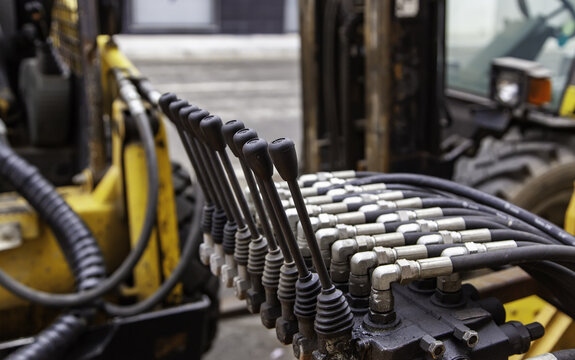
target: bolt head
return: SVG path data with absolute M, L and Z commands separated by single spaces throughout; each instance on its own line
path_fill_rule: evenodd
M 441 359 L 445 352 L 445 347 L 442 341 L 437 340 L 430 335 L 426 335 L 420 339 L 420 347 L 433 359 Z
M 262 323 L 266 328 L 271 329 L 276 327 L 276 321 L 281 315 L 281 306 L 271 306 L 265 302 L 260 305 L 260 316 Z
M 258 292 L 254 292 L 253 289 L 249 289 L 244 292 L 247 306 L 249 312 L 253 314 L 259 313 L 260 311 L 261 305 L 264 303 L 265 299 L 265 293 Z
M 458 325 L 454 327 L 453 336 L 457 339 L 463 342 L 470 348 L 472 348 L 476 346 L 479 340 L 479 336 L 477 331 L 470 329 L 465 326 Z
M 292 343 L 294 339 L 294 335 L 298 332 L 298 324 L 296 320 L 286 320 L 280 317 L 275 320 L 276 334 L 277 338 L 282 344 L 286 345 Z M 294 343 L 294 355 L 295 353 L 296 346 Z M 262 323 L 263 321 L 263 314 L 262 316 Z M 299 347 L 296 348 L 299 350 Z
M 403 284 L 409 282 L 418 278 L 419 274 L 418 268 L 416 267 L 414 262 L 404 259 L 400 259 L 396 261 L 396 265 L 399 266 L 401 273 L 401 279 L 400 283 Z

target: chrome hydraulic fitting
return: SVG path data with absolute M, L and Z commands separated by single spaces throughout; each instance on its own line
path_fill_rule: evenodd
M 467 242 L 482 243 L 491 241 L 491 234 L 489 229 L 470 229 L 472 230 L 453 231 L 441 230 L 434 234 L 422 235 L 416 243 L 425 245 L 438 244 L 463 243 Z
M 395 230 L 398 232 L 435 232 L 441 230 L 449 230 L 456 231 L 465 230 L 466 223 L 462 217 L 452 217 L 450 218 L 444 218 L 433 220 L 417 220 L 411 223 L 401 225 Z

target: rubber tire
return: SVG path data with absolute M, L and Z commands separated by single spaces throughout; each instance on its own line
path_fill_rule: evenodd
M 176 163 L 172 163 L 172 177 L 176 207 L 176 212 L 178 223 L 178 230 L 181 248 L 183 245 L 184 241 L 197 241 L 196 250 L 190 260 L 190 264 L 183 276 L 182 280 L 184 295 L 188 300 L 192 301 L 197 299 L 204 294 L 210 298 L 211 302 L 208 315 L 209 321 L 204 352 L 210 348 L 217 331 L 217 322 L 219 318 L 219 301 L 218 297 L 219 287 L 219 280 L 211 272 L 208 267 L 202 264 L 199 258 L 199 247 L 202 241 L 201 237 L 194 239 L 188 238 L 190 234 L 190 225 L 194 216 L 201 216 L 201 214 L 194 214 L 194 207 L 196 199 L 190 177 L 186 170 Z
M 565 214 L 569 201 L 573 192 L 573 183 L 575 179 L 575 156 L 573 144 L 573 140 L 566 136 L 553 136 L 539 132 L 532 132 L 528 134 L 521 134 L 517 131 L 511 131 L 507 136 L 500 140 L 489 138 L 484 139 L 476 156 L 463 158 L 455 165 L 454 180 L 461 183 L 500 197 L 547 219 L 563 227 Z

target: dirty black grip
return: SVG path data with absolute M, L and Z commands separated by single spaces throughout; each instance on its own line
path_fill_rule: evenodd
M 180 117 L 181 121 L 185 121 L 189 115 L 191 113 L 200 109 L 195 105 L 188 105 L 181 108 L 180 109 L 178 113 L 179 117 Z
M 209 112 L 205 110 L 201 109 L 192 112 L 188 115 L 187 120 L 190 125 L 190 127 L 192 130 L 193 134 L 196 138 L 201 140 L 204 141 L 204 137 L 202 132 L 200 128 L 200 122 L 204 117 L 209 116 Z
M 245 143 L 242 150 L 248 165 L 257 176 L 262 179 L 270 179 L 273 175 L 273 165 L 268 152 L 268 143 L 263 139 L 252 139 Z
M 298 172 L 298 166 L 297 155 L 294 142 L 290 139 L 286 138 L 280 138 L 273 141 L 269 145 L 269 153 L 276 168 L 281 177 L 286 181 L 293 181 L 297 180 Z
M 221 130 L 222 126 L 222 121 L 220 117 L 216 115 L 210 115 L 203 118 L 200 122 L 200 128 L 204 135 L 207 143 L 213 150 L 220 152 L 225 150 L 226 144 L 223 137 Z
M 177 96 L 174 94 L 169 92 L 163 94 L 158 101 L 161 109 L 167 117 L 168 116 L 170 115 L 169 109 L 169 105 L 173 102 L 177 100 Z
M 234 134 L 233 139 L 235 146 L 238 151 L 239 155 L 243 157 L 243 152 L 242 150 L 245 144 L 249 141 L 253 139 L 257 139 L 258 135 L 256 131 L 252 129 L 248 128 L 243 128 L 245 129 L 240 130 Z
M 241 130 L 245 128 L 244 123 L 238 120 L 230 120 L 223 125 L 221 130 L 225 141 L 228 146 L 232 152 L 238 158 L 240 155 L 241 148 L 237 148 L 233 140 L 236 133 Z
M 179 115 L 179 110 L 189 105 L 188 101 L 182 100 L 177 100 L 168 105 L 169 112 L 168 115 L 172 121 L 176 121 L 175 120 Z

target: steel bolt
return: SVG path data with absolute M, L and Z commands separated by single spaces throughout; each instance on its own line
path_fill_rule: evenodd
M 479 336 L 477 331 L 469 329 L 465 326 L 459 324 L 454 327 L 453 336 L 457 339 L 464 342 L 470 349 L 476 346 L 479 340 Z
M 420 347 L 431 356 L 432 359 L 441 359 L 445 352 L 445 347 L 442 341 L 437 340 L 430 335 L 426 335 L 421 338 L 420 343 Z

